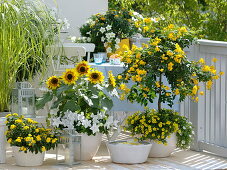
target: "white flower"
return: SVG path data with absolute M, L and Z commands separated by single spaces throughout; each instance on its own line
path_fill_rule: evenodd
M 87 37 L 87 42 L 91 42 L 91 38 L 89 37 Z
M 99 126 L 96 125 L 98 124 L 93 124 L 93 125 L 90 129 L 92 130 L 93 134 L 97 132 L 99 132 Z
M 112 50 L 109 46 L 106 50 L 107 53 L 111 53 L 112 51 Z
M 185 141 L 183 139 L 182 144 L 185 144 Z
M 115 49 L 119 49 L 120 47 L 117 43 L 115 46 Z
M 183 127 L 184 131 L 186 128 L 184 125 Z
M 108 31 L 112 29 L 112 26 L 111 25 L 107 25 L 106 30 Z
M 101 33 L 104 33 L 105 32 L 105 28 L 101 27 L 100 30 Z
M 63 21 L 64 23 L 64 25 L 66 29 L 69 29 L 70 24 L 69 23 L 67 19 L 65 17 Z
M 133 15 L 138 15 L 140 13 L 136 12 L 133 12 Z
M 91 34 L 91 31 L 90 31 L 85 34 L 89 35 Z
M 85 128 L 90 127 L 91 127 L 91 120 L 85 119 L 83 121 L 82 119 L 82 124 Z
M 72 42 L 75 42 L 77 38 L 75 37 L 77 36 L 72 36 L 71 39 Z
M 104 126 L 105 127 L 108 129 L 112 126 L 113 122 L 113 116 L 109 116 Z
M 101 37 L 101 41 L 104 42 L 105 40 L 105 38 L 103 37 Z
M 53 118 L 52 121 L 52 125 L 58 127 L 61 123 L 62 125 L 62 120 L 61 122 L 60 117 L 56 118 Z
M 116 37 L 115 36 L 115 33 L 111 32 L 110 34 L 109 32 L 109 36 L 112 38 Z
M 116 44 L 119 44 L 120 43 L 120 39 L 118 38 L 116 38 L 115 42 L 116 40 Z
M 108 43 L 104 43 L 104 47 L 107 47 L 108 45 Z

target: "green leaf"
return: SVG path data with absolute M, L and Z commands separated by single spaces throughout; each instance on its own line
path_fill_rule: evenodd
M 63 112 L 67 111 L 68 110 L 72 111 L 73 112 L 78 111 L 76 110 L 80 110 L 80 106 L 78 105 L 73 101 L 70 101 L 66 103 L 63 108 Z
M 72 85 L 68 86 L 69 85 L 65 85 L 61 86 L 61 87 L 57 89 L 56 95 L 59 96 L 61 93 L 70 89 L 72 89 Z
M 49 92 L 48 92 L 44 94 L 42 98 L 39 98 L 36 102 L 36 109 L 38 109 L 38 110 L 43 108 L 47 102 L 51 101 L 53 98 L 53 94 Z
M 107 98 L 103 98 L 101 101 L 101 106 L 104 107 L 106 107 L 109 111 L 113 106 L 113 101 L 111 99 Z

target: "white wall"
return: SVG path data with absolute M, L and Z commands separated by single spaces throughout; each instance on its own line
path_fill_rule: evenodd
M 57 9 L 61 17 L 62 18 L 66 18 L 69 20 L 70 26 L 69 30 L 69 35 L 79 36 L 79 30 L 78 28 L 86 22 L 89 17 L 93 14 L 100 13 L 102 13 L 108 10 L 108 0 L 43 0 L 49 7 Z M 57 3 L 56 5 L 54 1 L 58 2 Z

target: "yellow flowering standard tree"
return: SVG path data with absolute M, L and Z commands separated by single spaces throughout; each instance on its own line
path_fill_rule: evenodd
M 94 135 L 98 132 L 107 134 L 109 130 L 113 127 L 113 122 L 117 127 L 116 120 L 115 123 L 112 117 L 105 113 L 112 108 L 113 104 L 111 97 L 104 92 L 104 89 L 112 95 L 116 95 L 116 85 L 115 78 L 111 72 L 109 72 L 108 78 L 106 81 L 102 72 L 91 68 L 86 61 L 82 61 L 76 65 L 74 69 L 68 69 L 60 76 L 51 76 L 46 82 L 47 86 L 49 90 L 38 100 L 37 105 L 38 109 L 43 107 L 48 102 L 52 101 L 51 109 L 57 109 L 57 115 L 52 115 L 52 122 L 54 126 L 61 129 L 66 128 L 75 129 L 79 133 L 85 133 L 88 135 Z
M 35 154 L 44 152 L 48 150 L 53 149 L 57 146 L 58 141 L 56 135 L 56 134 L 52 129 L 48 129 L 41 127 L 38 126 L 38 122 L 35 121 L 29 118 L 24 118 L 24 115 L 18 116 L 17 112 L 12 114 L 8 114 L 7 116 L 6 125 L 8 128 L 6 132 L 6 136 L 8 143 L 12 146 L 14 146 L 19 147 L 19 151 L 27 153 L 28 152 L 36 153 Z
M 122 93 L 121 95 L 121 99 L 126 99 L 132 102 L 137 102 L 146 107 L 149 102 L 153 103 L 154 98 L 158 98 L 158 104 L 157 102 L 158 109 L 155 116 L 160 115 L 164 116 L 159 118 L 161 122 L 166 124 L 171 118 L 161 120 L 166 116 L 161 114 L 167 114 L 174 117 L 173 111 L 170 110 L 162 109 L 162 103 L 166 103 L 171 107 L 173 106 L 173 102 L 177 95 L 179 97 L 179 101 L 183 101 L 188 95 L 193 101 L 198 101 L 198 95 L 202 95 L 205 93 L 200 90 L 199 82 L 206 83 L 206 87 L 210 89 L 214 80 L 219 78 L 219 75 L 223 75 L 223 72 L 217 73 L 213 65 L 210 66 L 206 65 L 204 59 L 200 59 L 197 61 L 190 61 L 187 57 L 183 49 L 191 44 L 193 40 L 193 33 L 188 31 L 186 27 L 177 27 L 172 24 L 161 29 L 156 22 L 149 21 L 143 23 L 141 29 L 145 35 L 150 38 L 149 44 L 143 44 L 143 48 L 138 48 L 134 45 L 131 50 L 125 47 L 125 52 L 122 59 L 125 65 L 125 71 L 118 75 L 117 83 Z M 156 139 L 164 143 L 166 136 L 162 137 L 160 130 L 160 134 L 158 136 L 152 137 L 152 133 L 145 136 L 149 139 Z M 131 79 L 134 83 L 133 87 L 128 88 L 126 84 L 130 81 Z M 144 116 L 151 111 L 146 111 L 140 114 Z M 177 135 L 178 136 L 182 136 L 181 129 Z M 170 123 L 176 123 L 179 121 L 174 121 Z M 154 125 L 151 121 L 149 125 Z M 213 63 L 217 60 L 213 59 Z M 151 115 L 155 114 L 153 111 Z M 146 138 L 144 135 L 142 139 Z M 185 140 L 186 144 L 188 140 Z

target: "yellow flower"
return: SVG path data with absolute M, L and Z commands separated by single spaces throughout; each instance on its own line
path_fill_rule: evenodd
M 21 141 L 20 137 L 19 139 L 18 137 L 15 141 L 20 143 Z
M 80 76 L 88 73 L 90 69 L 90 65 L 89 67 L 88 62 L 84 61 L 83 61 L 79 63 L 78 63 L 75 68 L 76 71 Z
M 58 138 L 54 138 L 53 140 L 52 138 L 52 143 L 56 143 L 57 139 Z
M 195 100 L 195 102 L 198 102 L 198 97 L 196 97 Z
M 198 94 L 203 95 L 204 95 L 204 92 L 202 91 Z
M 175 38 L 174 33 L 173 34 L 172 32 L 168 34 L 168 38 L 174 40 L 175 42 L 176 38 L 176 36 Z
M 162 122 L 159 122 L 158 125 L 160 127 L 162 127 Z
M 179 89 L 175 89 L 174 93 L 177 95 L 181 94 L 180 93 Z
M 48 137 L 46 140 L 46 141 L 48 144 L 51 140 L 52 139 Z
M 164 95 L 169 96 L 171 95 L 171 93 L 167 93 Z
M 136 70 L 138 75 L 143 75 L 147 73 L 147 71 L 146 70 L 142 70 L 138 69 Z
M 202 58 L 199 59 L 201 60 L 197 61 L 202 64 L 205 64 L 205 60 Z
M 212 86 L 213 82 L 210 80 L 209 80 L 206 85 L 207 89 L 210 89 Z
M 11 130 L 15 128 L 16 128 L 16 124 L 15 126 L 14 124 L 10 126 L 10 128 Z
M 16 113 L 11 114 L 14 116 L 18 116 L 18 114 Z
M 205 64 L 202 68 L 202 71 L 206 72 L 211 71 L 210 66 L 206 65 Z
M 167 55 L 169 56 L 173 56 L 174 55 L 172 51 L 167 51 Z
M 180 27 L 179 30 L 181 32 L 186 33 L 187 31 L 186 27 Z
M 114 76 L 112 72 L 113 71 L 109 71 L 108 73 L 109 79 L 109 84 L 113 86 L 114 87 L 116 87 L 116 81 Z
M 117 76 L 118 79 L 122 79 L 122 76 L 120 75 Z
M 169 121 L 166 122 L 167 126 L 168 125 L 172 123 Z
M 12 138 L 10 138 L 6 141 L 9 143 L 12 143 Z
M 127 89 L 127 85 L 123 83 L 121 84 L 120 85 L 119 89 L 122 90 L 126 90 Z
M 139 63 L 141 65 L 145 65 L 146 63 L 146 61 L 145 63 L 142 59 Z
M 193 86 L 192 92 L 194 95 L 197 94 L 198 86 L 194 85 L 196 86 Z
M 157 45 L 155 48 L 155 52 L 156 50 L 157 52 L 161 50 L 160 49 Z
M 16 123 L 22 123 L 22 120 L 20 119 L 15 120 Z
M 131 120 L 131 124 L 134 124 L 134 120 Z
M 213 79 L 218 79 L 219 77 L 220 76 L 216 75 L 211 78 Z
M 11 114 L 7 114 L 6 117 L 7 118 L 13 115 Z
M 148 24 L 151 23 L 151 18 L 144 18 L 143 21 Z
M 148 94 L 143 93 L 143 97 L 145 97 L 146 99 L 147 95 Z
M 169 63 L 168 64 L 168 70 L 171 71 L 173 70 L 173 65 L 175 65 L 171 62 Z
M 157 88 L 158 87 L 159 88 L 160 87 L 160 83 L 161 82 L 157 81 L 155 83 Z
M 224 75 L 224 72 L 221 72 L 218 74 L 223 75 Z
M 29 126 L 24 126 L 23 129 L 25 130 L 29 129 Z
M 143 26 L 143 31 L 145 32 L 149 30 L 149 27 L 145 26 L 144 28 Z
M 175 27 L 174 24 L 170 24 L 169 26 L 168 24 L 168 29 L 173 29 Z
M 48 88 L 53 90 L 59 87 L 60 85 L 60 81 L 58 77 L 56 76 L 51 76 L 47 81 L 46 83 Z
M 20 148 L 21 151 L 26 151 L 27 149 L 27 148 L 23 146 L 21 147 Z
M 37 137 L 36 135 L 36 140 L 39 141 L 41 141 L 41 136 L 39 134 Z
M 92 70 L 94 71 L 91 71 L 87 74 L 88 78 L 89 81 L 94 84 L 101 83 L 104 81 L 104 77 L 102 72 L 96 70 Z
M 217 62 L 219 60 L 217 58 L 213 58 L 212 61 L 213 62 Z
M 46 151 L 46 150 L 45 146 L 41 146 L 43 147 L 41 148 L 42 152 Z
M 62 78 L 65 84 L 72 85 L 70 84 L 75 84 L 77 79 L 78 79 L 79 76 L 78 75 L 75 71 L 74 69 L 66 69 L 66 72 L 63 73 Z

